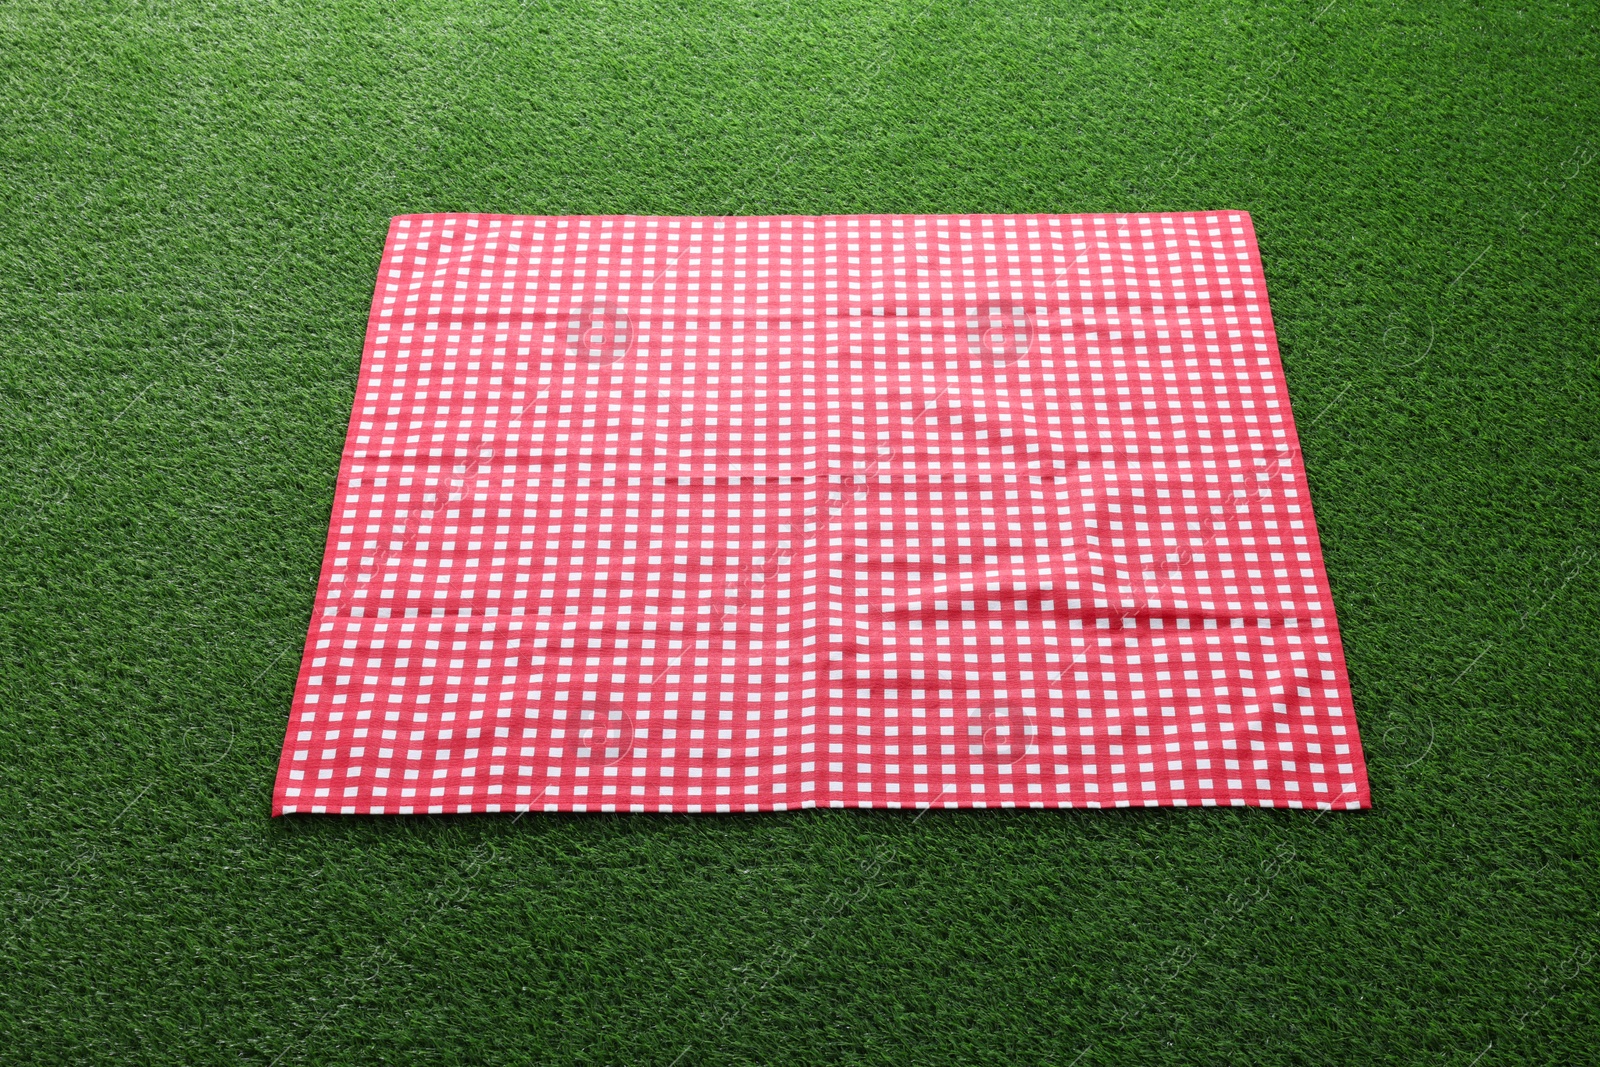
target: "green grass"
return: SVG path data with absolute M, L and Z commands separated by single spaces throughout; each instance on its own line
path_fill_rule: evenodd
M 1600 831 L 1596 713 L 1600 705 L 1600 15 L 1593 4 L 1427 3 L 1195 0 L 1166 4 L 639 2 L 42 5 L 0 6 L 0 1061 L 20 1063 L 617 1063 L 1494 1064 L 1584 1062 L 1600 1044 Z M 269 795 L 313 595 L 377 259 L 390 215 L 422 211 L 667 214 L 1150 210 L 1221 207 L 1254 213 L 1341 622 L 1377 807 L 1361 815 L 1251 811 L 527 817 L 268 820 Z

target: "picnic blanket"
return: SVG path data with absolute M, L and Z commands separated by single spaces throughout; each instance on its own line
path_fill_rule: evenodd
M 1346 669 L 1250 216 L 1240 210 L 1165 214 L 759 217 L 526 217 L 441 213 L 394 218 L 382 256 L 314 606 L 276 783 L 273 814 L 560 811 L 751 812 L 815 807 L 1088 807 L 1245 805 L 1355 809 L 1371 803 Z

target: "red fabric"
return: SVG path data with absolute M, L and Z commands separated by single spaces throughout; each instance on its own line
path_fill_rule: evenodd
M 383 255 L 310 628 L 276 785 L 273 812 L 758 811 L 806 807 L 1236 805 L 1366 808 L 1370 799 L 1346 670 L 1249 215 L 1224 211 L 1174 215 L 693 218 L 419 215 L 394 219 Z

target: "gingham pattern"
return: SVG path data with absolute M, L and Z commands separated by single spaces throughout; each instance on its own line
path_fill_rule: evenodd
M 1346 671 L 1249 216 L 1222 212 L 1166 215 L 694 218 L 425 215 L 395 218 L 384 250 L 317 596 L 276 785 L 274 812 L 759 811 L 807 807 L 1237 805 L 1360 808 L 1370 801 Z

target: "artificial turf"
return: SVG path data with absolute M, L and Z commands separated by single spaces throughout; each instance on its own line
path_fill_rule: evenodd
M 1480 1064 L 1591 1062 L 1600 1041 L 1600 901 L 1596 707 L 1600 707 L 1600 361 L 1600 17 L 1594 4 L 1302 2 L 1016 3 L 179 3 L 49 4 L 0 6 L 0 1062 L 29 1063 L 566 1062 Z M 1091 212 L 1221 207 L 1254 213 L 1352 678 L 1376 807 L 1362 815 L 1260 811 L 813 813 L 766 816 L 268 818 L 270 791 L 316 579 L 377 260 L 391 214 L 449 210 L 537 213 Z

